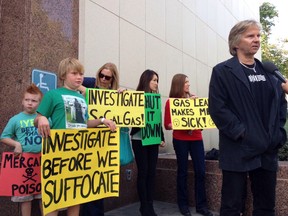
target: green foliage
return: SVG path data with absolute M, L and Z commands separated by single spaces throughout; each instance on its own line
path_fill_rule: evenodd
M 283 147 L 279 149 L 279 155 L 278 153 L 279 159 L 279 161 L 288 161 L 288 142 L 286 142 Z
M 288 38 L 281 40 L 283 41 L 278 41 L 278 44 L 273 44 L 269 43 L 269 39 L 271 34 L 271 28 L 276 25 L 274 23 L 274 18 L 278 16 L 278 12 L 275 7 L 275 6 L 270 3 L 264 2 L 260 7 L 260 20 L 263 30 L 261 37 L 262 57 L 262 61 L 272 61 L 278 68 L 281 73 L 288 77 L 288 52 L 286 48 L 285 50 L 285 45 L 288 45 Z M 288 161 L 288 140 L 283 147 L 279 151 L 279 161 Z M 288 120 L 285 126 L 286 131 L 288 132 Z
M 276 25 L 274 23 L 274 18 L 278 16 L 278 12 L 275 7 L 275 6 L 270 3 L 264 2 L 260 7 L 260 20 L 263 30 L 261 37 L 262 57 L 262 61 L 272 61 L 285 76 L 288 77 L 288 51 L 284 48 L 288 43 L 288 39 L 285 39 L 281 41 L 280 40 L 278 44 L 273 44 L 269 43 L 269 39 L 271 35 L 271 28 Z
M 276 25 L 274 23 L 274 18 L 277 17 L 278 17 L 278 12 L 275 7 L 275 6 L 270 3 L 266 2 L 264 2 L 260 7 L 260 22 L 262 25 L 263 30 L 265 35 L 266 35 L 269 37 L 271 33 L 271 27 Z
M 279 160 L 282 161 L 288 161 L 288 142 L 287 140 L 283 147 L 279 149 Z M 285 128 L 288 133 L 288 122 L 286 122 L 285 127 Z

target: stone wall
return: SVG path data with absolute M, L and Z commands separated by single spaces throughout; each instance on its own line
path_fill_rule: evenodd
M 1 105 L 0 114 L 1 118 L 0 125 L 0 134 L 2 132 L 9 119 L 14 115 L 22 111 L 22 107 L 21 103 L 24 91 L 32 81 L 31 75 L 33 69 L 43 70 L 56 73 L 61 60 L 68 57 L 73 57 L 78 58 L 78 36 L 79 4 L 78 0 L 53 1 L 47 0 L 27 0 L 23 1 L 13 0 L 0 0 L 0 77 L 1 81 L 0 96 Z M 11 150 L 4 145 L 0 145 L 0 152 Z
M 173 203 L 177 203 L 176 196 L 176 184 L 177 166 L 176 162 L 175 155 L 165 155 L 159 156 L 158 164 L 157 168 L 156 185 L 156 195 L 155 199 L 160 201 Z M 222 176 L 221 171 L 218 166 L 218 161 L 206 160 L 206 192 L 207 196 L 208 206 L 212 211 L 219 212 L 220 206 L 221 192 Z M 276 216 L 287 216 L 288 214 L 288 162 L 279 162 L 279 169 L 277 177 L 276 198 Z M 194 190 L 194 181 L 193 166 L 192 161 L 190 161 L 188 179 L 190 199 L 190 205 L 195 207 Z M 250 184 L 248 184 L 247 189 L 248 192 L 246 204 L 246 216 L 252 216 L 252 198 L 250 188 Z

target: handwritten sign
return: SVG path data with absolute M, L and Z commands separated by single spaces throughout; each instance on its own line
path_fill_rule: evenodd
M 2 157 L 0 179 L 0 196 L 24 196 L 33 194 L 37 194 L 41 193 L 41 178 L 40 163 L 41 165 L 40 158 L 40 153 L 36 154 L 32 153 L 22 153 L 22 157 L 14 157 L 14 153 L 8 152 L 3 152 Z
M 208 107 L 208 98 L 199 98 L 195 99 L 185 98 L 178 99 L 180 98 L 171 98 L 169 99 L 170 105 L 170 112 L 173 130 L 201 129 L 216 128 L 215 124 L 214 123 L 209 114 Z
M 107 197 L 115 196 L 119 196 L 119 130 L 112 132 L 106 128 L 89 129 L 51 130 L 51 135 L 48 139 L 43 139 L 42 150 L 42 159 L 41 163 L 42 169 L 42 200 L 44 213 L 46 214 L 57 209 L 71 206 Z
M 144 107 L 145 103 L 144 92 L 140 91 L 126 91 L 119 93 L 115 90 L 93 89 L 86 89 L 86 99 L 88 106 L 89 120 L 94 119 L 98 119 L 103 117 L 113 120 L 117 126 L 138 127 L 144 127 Z
M 146 123 L 144 128 L 141 128 L 142 141 L 142 145 L 160 144 L 161 143 L 162 123 L 161 101 L 161 97 L 160 94 L 149 93 L 145 93 L 145 121 Z

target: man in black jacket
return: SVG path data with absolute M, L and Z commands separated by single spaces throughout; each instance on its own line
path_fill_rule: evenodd
M 243 196 L 245 196 L 247 176 L 248 175 L 251 182 L 251 189 L 253 196 L 253 216 L 275 216 L 275 199 L 276 175 L 278 164 L 278 149 L 286 142 L 286 132 L 284 128 L 287 106 L 284 93 L 281 88 L 281 82 L 271 74 L 265 71 L 260 61 L 254 57 L 260 47 L 260 33 L 261 27 L 259 23 L 253 20 L 245 20 L 236 24 L 231 30 L 229 36 L 229 51 L 233 57 L 224 62 L 220 63 L 213 68 L 209 88 L 209 112 L 219 131 L 219 145 L 220 155 L 219 162 L 223 177 L 220 216 L 239 216 L 242 211 L 244 203 Z

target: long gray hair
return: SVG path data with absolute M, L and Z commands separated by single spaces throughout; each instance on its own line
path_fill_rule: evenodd
M 228 40 L 229 42 L 229 51 L 232 56 L 236 56 L 237 54 L 236 47 L 238 44 L 242 34 L 246 31 L 249 27 L 254 26 L 258 27 L 260 31 L 262 28 L 262 27 L 260 23 L 254 20 L 245 20 L 237 23 L 231 30 L 229 34 Z

